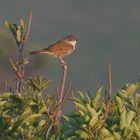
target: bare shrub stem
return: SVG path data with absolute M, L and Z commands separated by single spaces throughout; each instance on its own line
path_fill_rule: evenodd
M 56 125 L 58 126 L 60 124 L 60 120 L 62 112 L 62 104 L 64 100 L 65 96 L 65 91 L 64 93 L 66 79 L 67 71 L 67 66 L 63 59 L 60 57 L 59 58 L 59 59 L 63 69 L 63 73 L 62 80 L 59 93 L 58 94 L 57 102 L 56 109 L 57 109 L 56 113 L 57 111 L 56 116 Z
M 31 25 L 32 19 L 32 9 L 29 14 L 28 25 L 27 31 L 25 37 L 24 38 L 24 42 L 23 40 L 24 44 L 27 42 L 30 32 Z
M 109 113 L 111 101 L 112 93 L 112 67 L 110 62 L 108 65 L 108 96 L 107 101 L 106 110 L 104 118 L 106 120 L 107 117 Z

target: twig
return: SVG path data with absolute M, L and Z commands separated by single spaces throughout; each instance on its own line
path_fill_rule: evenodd
M 64 102 L 65 98 L 68 94 L 71 88 L 71 82 L 70 82 L 67 88 L 62 100 L 61 99 L 61 103 L 58 96 L 55 106 L 55 112 L 54 110 L 55 113 L 53 114 L 58 114 L 58 113 L 62 108 L 63 100 Z
M 70 82 L 66 90 L 65 94 L 63 98 L 63 100 L 67 97 L 69 92 L 71 89 L 71 87 L 72 83 Z
M 4 88 L 4 92 L 6 92 L 7 91 L 7 87 L 8 83 L 6 82 L 5 81 Z
M 24 41 L 24 44 L 27 42 L 29 34 L 30 34 L 30 31 L 32 19 L 32 9 L 29 14 L 29 17 L 27 30 L 23 43 Z
M 60 90 L 60 97 L 59 98 L 60 102 L 61 102 L 64 96 L 64 90 L 66 78 L 67 70 L 67 65 L 66 64 L 61 57 L 59 59 L 62 64 L 63 69 L 63 73 L 62 82 Z
M 58 111 L 58 108 L 62 109 L 61 108 L 60 106 L 62 106 L 63 102 L 65 99 L 65 98 L 68 94 L 71 88 L 71 82 L 70 82 L 66 90 L 62 100 L 60 103 L 59 99 L 60 95 L 58 88 L 56 90 L 57 94 L 57 98 L 55 106 L 55 112 L 59 112 Z M 56 113 L 56 114 L 57 114 L 58 113 Z
M 71 97 L 74 97 L 74 94 L 72 90 L 70 93 Z
M 101 129 L 105 122 L 108 116 L 110 108 L 112 93 L 112 70 L 111 63 L 109 63 L 108 66 L 108 93 L 107 102 L 106 109 L 104 117 L 100 120 L 100 126 L 99 126 L 97 130 L 96 128 L 96 131 L 100 129 Z
M 9 59 L 9 61 L 14 71 L 17 72 L 17 69 L 12 59 Z
M 112 70 L 110 62 L 108 65 L 108 96 L 107 101 L 106 110 L 104 118 L 104 120 L 106 120 L 108 116 L 110 108 L 111 101 L 112 93 Z
M 87 93 L 90 98 L 91 100 L 92 98 L 91 94 L 89 90 L 87 90 Z
M 58 88 L 56 89 L 57 97 L 56 101 L 60 100 L 59 99 L 59 89 Z
M 62 102 L 64 101 L 65 95 L 64 91 L 66 78 L 67 70 L 67 66 L 63 59 L 60 57 L 59 58 L 59 59 L 62 65 L 63 71 L 62 81 L 60 89 L 60 91 L 57 103 L 56 110 L 57 110 L 56 117 L 56 121 L 57 127 L 60 123 L 60 121 L 62 109 Z

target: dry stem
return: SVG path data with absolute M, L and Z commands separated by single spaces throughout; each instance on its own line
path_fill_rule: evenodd
M 28 23 L 27 32 L 24 38 L 24 44 L 27 42 L 30 31 L 32 19 L 32 9 L 29 14 L 29 18 Z
M 101 119 L 101 124 L 99 128 L 97 129 L 101 129 L 105 122 L 108 116 L 110 108 L 112 93 L 112 70 L 110 62 L 108 65 L 108 93 L 107 102 L 105 114 L 102 120 Z
M 8 91 L 7 90 L 7 88 L 8 82 L 5 82 L 4 87 L 4 92 Z
M 106 110 L 104 118 L 106 120 L 107 117 L 110 109 L 111 100 L 112 94 L 112 70 L 110 62 L 108 65 L 108 96 L 107 101 Z
M 62 102 L 64 101 L 65 95 L 64 91 L 66 78 L 67 70 L 67 66 L 63 59 L 60 57 L 59 58 L 59 59 L 62 65 L 63 71 L 62 84 L 61 82 L 60 92 L 58 96 L 59 96 L 58 99 L 56 108 L 57 108 L 56 120 L 56 124 L 59 125 L 60 124 L 60 120 L 62 111 Z
M 71 82 L 69 85 L 66 91 L 67 92 L 64 92 L 65 86 L 66 77 L 67 71 L 67 66 L 63 59 L 60 57 L 59 58 L 59 59 L 61 63 L 63 70 L 62 83 L 61 81 L 60 92 L 57 88 L 56 90 L 57 94 L 56 104 L 54 110 L 53 114 L 52 112 L 50 117 L 50 115 L 48 115 L 48 119 L 52 121 L 54 124 L 52 125 L 54 125 L 52 129 L 53 134 L 56 130 L 57 130 L 59 125 L 60 125 L 60 122 L 62 110 L 62 103 L 63 103 L 65 98 L 69 91 L 71 87 Z M 44 126 L 40 132 L 42 133 L 48 124 L 48 121 L 47 121 Z

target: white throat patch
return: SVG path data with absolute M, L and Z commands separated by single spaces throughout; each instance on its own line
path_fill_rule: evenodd
M 74 46 L 76 45 L 76 41 L 69 41 L 68 43 Z

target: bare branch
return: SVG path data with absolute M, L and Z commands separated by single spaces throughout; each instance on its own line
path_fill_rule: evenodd
M 59 89 L 57 87 L 56 91 L 57 95 L 57 102 L 59 99 Z
M 25 35 L 24 42 L 23 40 L 24 44 L 27 42 L 29 34 L 30 34 L 30 31 L 32 19 L 32 9 L 29 14 L 29 18 L 28 23 L 27 31 Z
M 66 78 L 67 70 L 67 65 L 66 64 L 61 57 L 59 59 L 62 64 L 63 70 L 62 84 L 61 85 L 59 98 L 59 102 L 62 102 L 63 98 L 65 95 L 64 94 L 64 90 Z
M 70 93 L 71 97 L 74 97 L 74 94 L 72 90 Z
M 72 83 L 70 82 L 66 90 L 65 94 L 63 98 L 63 102 L 64 101 L 68 94 L 71 88 Z
M 108 116 L 110 108 L 112 93 L 112 70 L 111 63 L 109 63 L 108 66 L 108 95 L 107 100 L 106 111 L 104 117 L 100 120 L 100 124 L 101 124 L 99 128 L 97 129 L 101 129 L 101 128 L 104 124 Z
M 108 65 L 108 96 L 107 101 L 106 110 L 104 118 L 105 121 L 108 116 L 108 112 L 109 114 L 111 100 L 112 94 L 112 70 L 110 62 Z
M 61 83 L 59 94 L 58 96 L 59 96 L 57 100 L 57 103 L 55 108 L 56 116 L 56 121 L 55 119 L 56 123 L 56 127 L 58 127 L 60 124 L 60 120 L 61 116 L 62 112 L 61 114 L 62 110 L 62 104 L 64 101 L 64 99 L 66 95 L 65 96 L 66 93 L 64 91 L 66 78 L 67 70 L 67 66 L 63 59 L 60 57 L 59 58 L 59 59 L 61 63 L 63 70 L 62 82 Z
M 8 82 L 5 82 L 4 85 L 4 92 L 8 91 L 7 90 Z
M 12 59 L 9 59 L 9 61 L 14 71 L 17 72 L 17 69 Z

